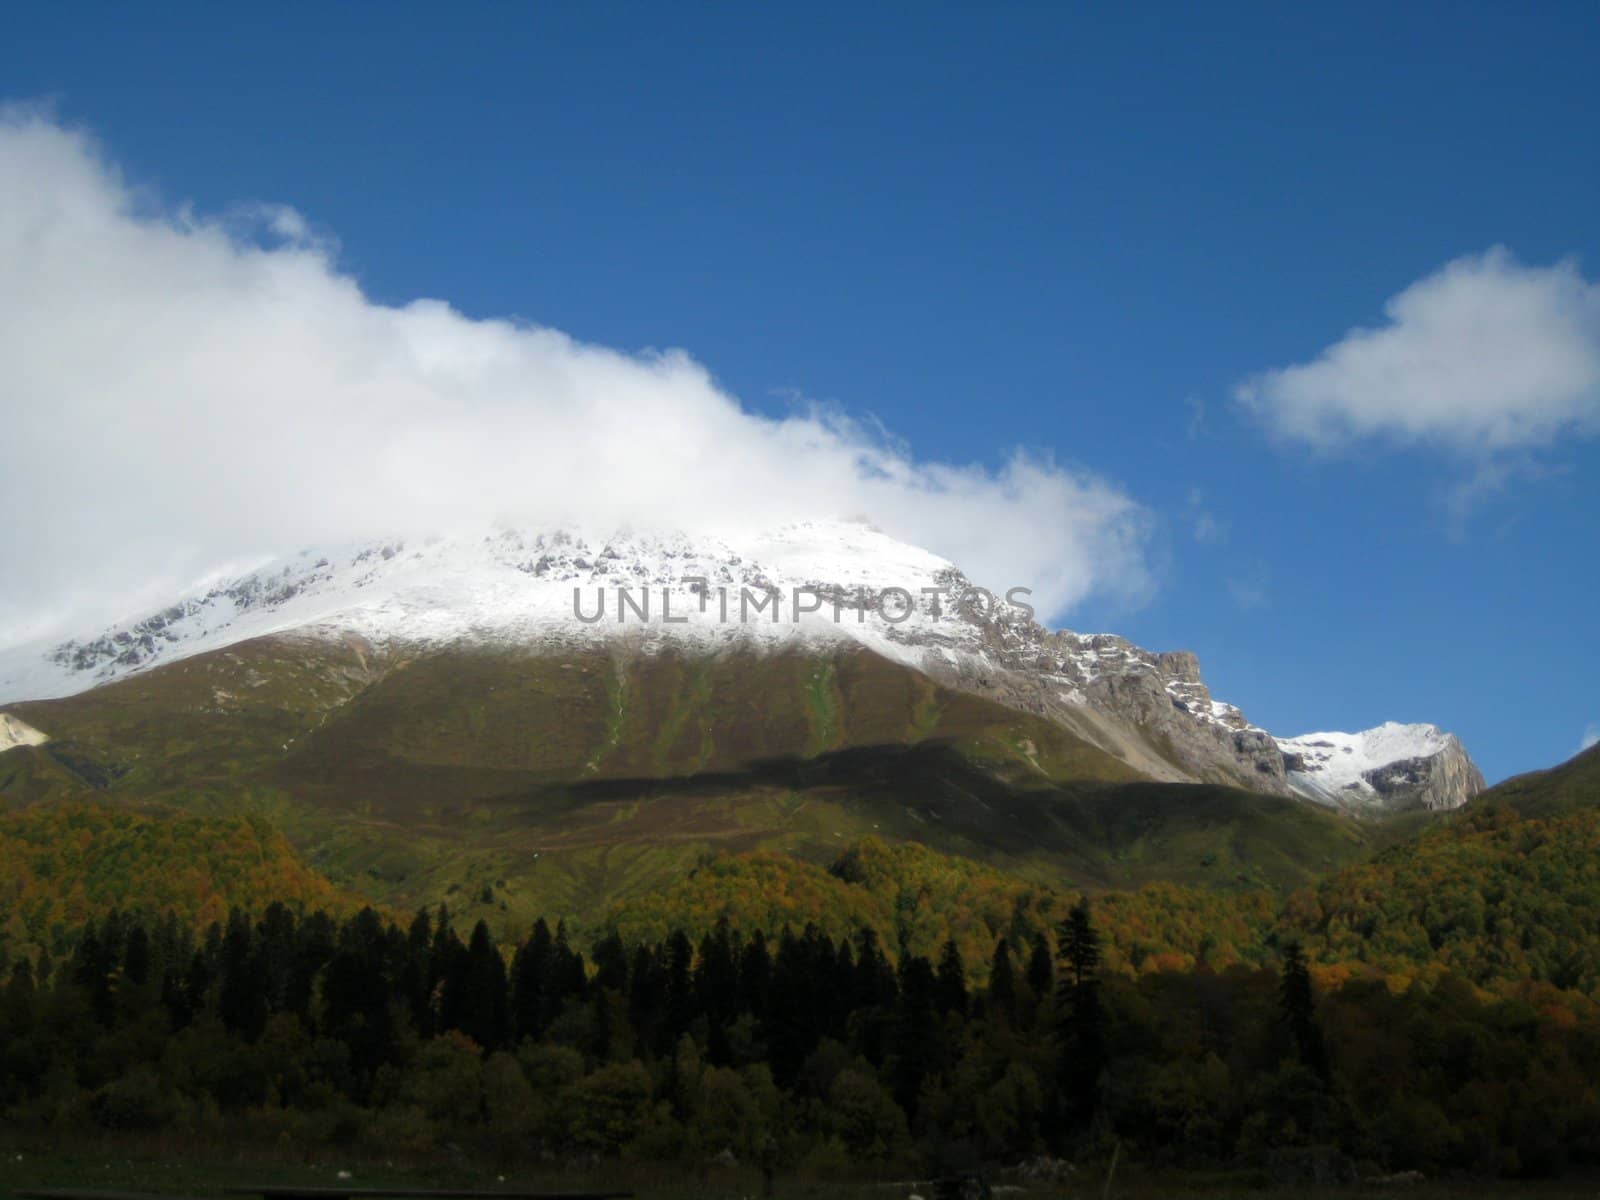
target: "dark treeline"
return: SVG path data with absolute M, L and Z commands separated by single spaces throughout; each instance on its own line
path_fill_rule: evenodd
M 889 955 L 870 932 L 837 942 L 813 929 L 745 936 L 723 924 L 695 944 L 680 931 L 653 945 L 603 937 L 585 955 L 542 921 L 509 955 L 480 922 L 463 941 L 441 907 L 399 927 L 369 910 L 343 921 L 274 904 L 257 919 L 238 912 L 198 936 L 178 921 L 113 915 L 80 931 L 70 956 L 9 963 L 0 993 L 0 1111 L 19 1129 L 240 1130 L 288 1144 L 353 1143 L 421 1153 L 446 1140 L 525 1158 L 610 1155 L 701 1160 L 724 1152 L 817 1169 L 944 1167 L 1102 1153 L 1115 1142 L 1146 1163 L 1324 1176 L 1409 1169 L 1540 1175 L 1600 1162 L 1600 1019 L 1547 988 L 1489 998 L 1453 976 L 1394 995 L 1381 981 L 1351 981 L 1323 994 L 1294 947 L 1278 969 L 1106 974 L 1090 909 L 1079 904 L 1053 938 L 1015 947 L 1001 939 L 976 988 L 953 942 L 937 956 Z

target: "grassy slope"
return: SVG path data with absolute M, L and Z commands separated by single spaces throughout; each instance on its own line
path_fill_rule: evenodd
M 1474 810 L 1503 806 L 1514 808 L 1522 817 L 1550 817 L 1600 805 L 1600 746 L 1595 746 L 1552 769 L 1531 772 L 1505 781 L 1475 798 L 1469 807 Z
M 863 650 L 826 655 L 641 653 L 621 645 L 548 657 L 502 650 L 385 657 L 358 643 L 264 639 L 185 661 L 69 699 L 13 706 L 19 717 L 53 735 L 47 746 L 0 755 L 0 799 L 13 804 L 68 797 L 166 803 L 204 814 L 248 812 L 271 817 L 332 880 L 382 901 L 406 906 L 441 899 L 515 927 L 544 912 L 596 917 L 612 899 L 662 888 L 717 851 L 778 850 L 823 863 L 863 835 L 914 841 L 996 865 L 1029 880 L 1104 890 L 1160 878 L 1230 887 L 1289 886 L 1369 853 L 1376 832 L 1309 806 L 1215 786 L 1169 787 L 1144 782 L 1123 763 L 1037 717 L 956 692 Z

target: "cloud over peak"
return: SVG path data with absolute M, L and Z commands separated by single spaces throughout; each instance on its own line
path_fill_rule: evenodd
M 1600 429 L 1600 286 L 1585 279 L 1573 261 L 1542 267 L 1522 264 L 1504 247 L 1458 258 L 1388 300 L 1382 327 L 1353 329 L 1310 362 L 1263 372 L 1238 387 L 1235 397 L 1276 435 L 1326 451 L 1337 451 L 1363 439 L 1437 448 L 1474 460 L 1543 448 L 1568 432 L 1593 433 Z
M 1145 586 L 1143 510 L 1111 483 L 1020 449 L 999 469 L 918 460 L 905 446 L 837 412 L 801 409 L 776 421 L 748 411 L 685 352 L 623 353 L 513 320 L 471 320 L 436 299 L 391 308 L 368 299 L 296 211 L 264 205 L 213 218 L 160 206 L 130 187 L 87 136 L 31 109 L 0 110 L 0 560 L 0 643 L 64 631 L 65 624 L 132 614 L 221 563 L 335 540 L 471 528 L 494 522 L 603 528 L 624 525 L 713 530 L 772 526 L 803 518 L 867 518 L 889 533 L 949 557 L 985 583 L 1034 586 L 1041 612 L 1060 613 L 1095 592 L 1139 593 Z

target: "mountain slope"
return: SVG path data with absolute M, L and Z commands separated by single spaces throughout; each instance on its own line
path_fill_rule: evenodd
M 13 956 L 43 948 L 61 951 L 59 936 L 113 909 L 138 909 L 153 916 L 169 913 L 196 928 L 224 919 L 232 906 L 258 911 L 274 901 L 338 912 L 353 912 L 360 900 L 307 868 L 281 833 L 250 817 L 199 818 L 157 808 L 60 803 L 0 813 L 0 869 L 7 884 L 0 896 L 0 951 Z
M 1600 745 L 1586 750 L 1554 768 L 1527 773 L 1502 782 L 1475 799 L 1471 806 L 1476 809 L 1508 807 L 1525 817 L 1559 816 L 1571 812 L 1600 808 Z
M 61 697 L 268 635 L 288 634 L 356 647 L 391 661 L 419 661 L 444 648 L 530 649 L 543 658 L 582 658 L 612 647 L 714 661 L 722 654 L 780 651 L 827 660 L 842 651 L 863 649 L 926 676 L 949 691 L 972 694 L 1041 719 L 1120 761 L 1135 775 L 1164 781 L 1220 783 L 1355 808 L 1454 807 L 1482 785 L 1459 742 L 1428 727 L 1412 727 L 1407 737 L 1333 735 L 1371 751 L 1348 781 L 1307 740 L 1279 741 L 1209 694 L 1189 653 L 1154 654 L 1115 636 L 1046 631 L 1034 621 L 1022 590 L 997 596 L 975 586 L 951 563 L 861 525 L 811 523 L 740 538 L 629 533 L 605 537 L 500 530 L 486 537 L 392 542 L 296 556 L 181 600 L 161 612 L 89 638 L 0 654 L 0 701 Z M 817 682 L 817 739 L 832 739 L 829 687 Z M 666 746 L 667 757 L 684 758 L 686 745 Z M 687 736 L 675 726 L 661 736 Z
M 1150 784 L 1123 762 L 1046 718 L 939 684 L 922 673 L 846 642 L 829 652 L 743 645 L 699 654 L 612 641 L 555 654 L 481 644 L 405 655 L 355 638 L 280 636 L 253 640 L 145 671 L 75 696 L 14 706 L 18 719 L 51 732 L 50 742 L 0 755 L 0 796 L 12 802 L 83 798 L 165 802 L 203 813 L 262 812 L 291 834 L 317 868 L 367 896 L 402 906 L 445 898 L 506 922 L 549 912 L 596 915 L 612 900 L 662 887 L 714 851 L 781 850 L 820 864 L 863 836 L 921 842 L 1034 879 L 1099 889 L 1170 877 L 1225 888 L 1290 886 L 1367 853 L 1374 831 L 1314 806 L 1226 787 Z
M 1368 861 L 1339 871 L 1291 900 L 1286 911 L 1290 928 L 1311 937 L 1326 961 L 1361 961 L 1412 974 L 1424 963 L 1431 970 L 1450 969 L 1482 984 L 1530 979 L 1600 995 L 1600 771 L 1600 749 L 1592 749 L 1557 768 L 1520 777 L 1489 790 L 1466 807 Z

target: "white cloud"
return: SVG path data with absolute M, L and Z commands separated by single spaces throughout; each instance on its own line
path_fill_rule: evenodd
M 199 575 L 233 560 L 349 538 L 476 528 L 497 520 L 544 526 L 766 527 L 805 517 L 869 518 L 888 532 L 946 555 L 992 586 L 1033 586 L 1041 612 L 1059 613 L 1095 592 L 1138 594 L 1146 588 L 1144 512 L 1115 485 L 1021 450 L 998 470 L 920 461 L 902 444 L 832 411 L 802 411 L 778 421 L 748 412 L 683 351 L 626 354 L 513 320 L 470 320 L 436 299 L 391 308 L 374 302 L 334 263 L 334 244 L 289 208 L 256 204 L 213 218 L 163 207 L 127 185 L 88 137 L 32 110 L 0 110 L 0 626 L 0 645 L 141 611 Z
M 1500 247 L 1459 259 L 1413 284 L 1387 302 L 1383 327 L 1353 329 L 1311 362 L 1262 373 L 1240 386 L 1236 397 L 1278 435 L 1324 450 L 1339 450 L 1360 439 L 1379 439 L 1399 445 L 1432 446 L 1477 459 L 1547 446 L 1563 433 L 1600 431 L 1600 286 L 1586 280 L 1572 261 L 1545 267 L 1523 265 Z
M 1586 729 L 1580 743 L 1579 752 L 1586 751 L 1600 744 L 1600 721 L 1589 725 Z

